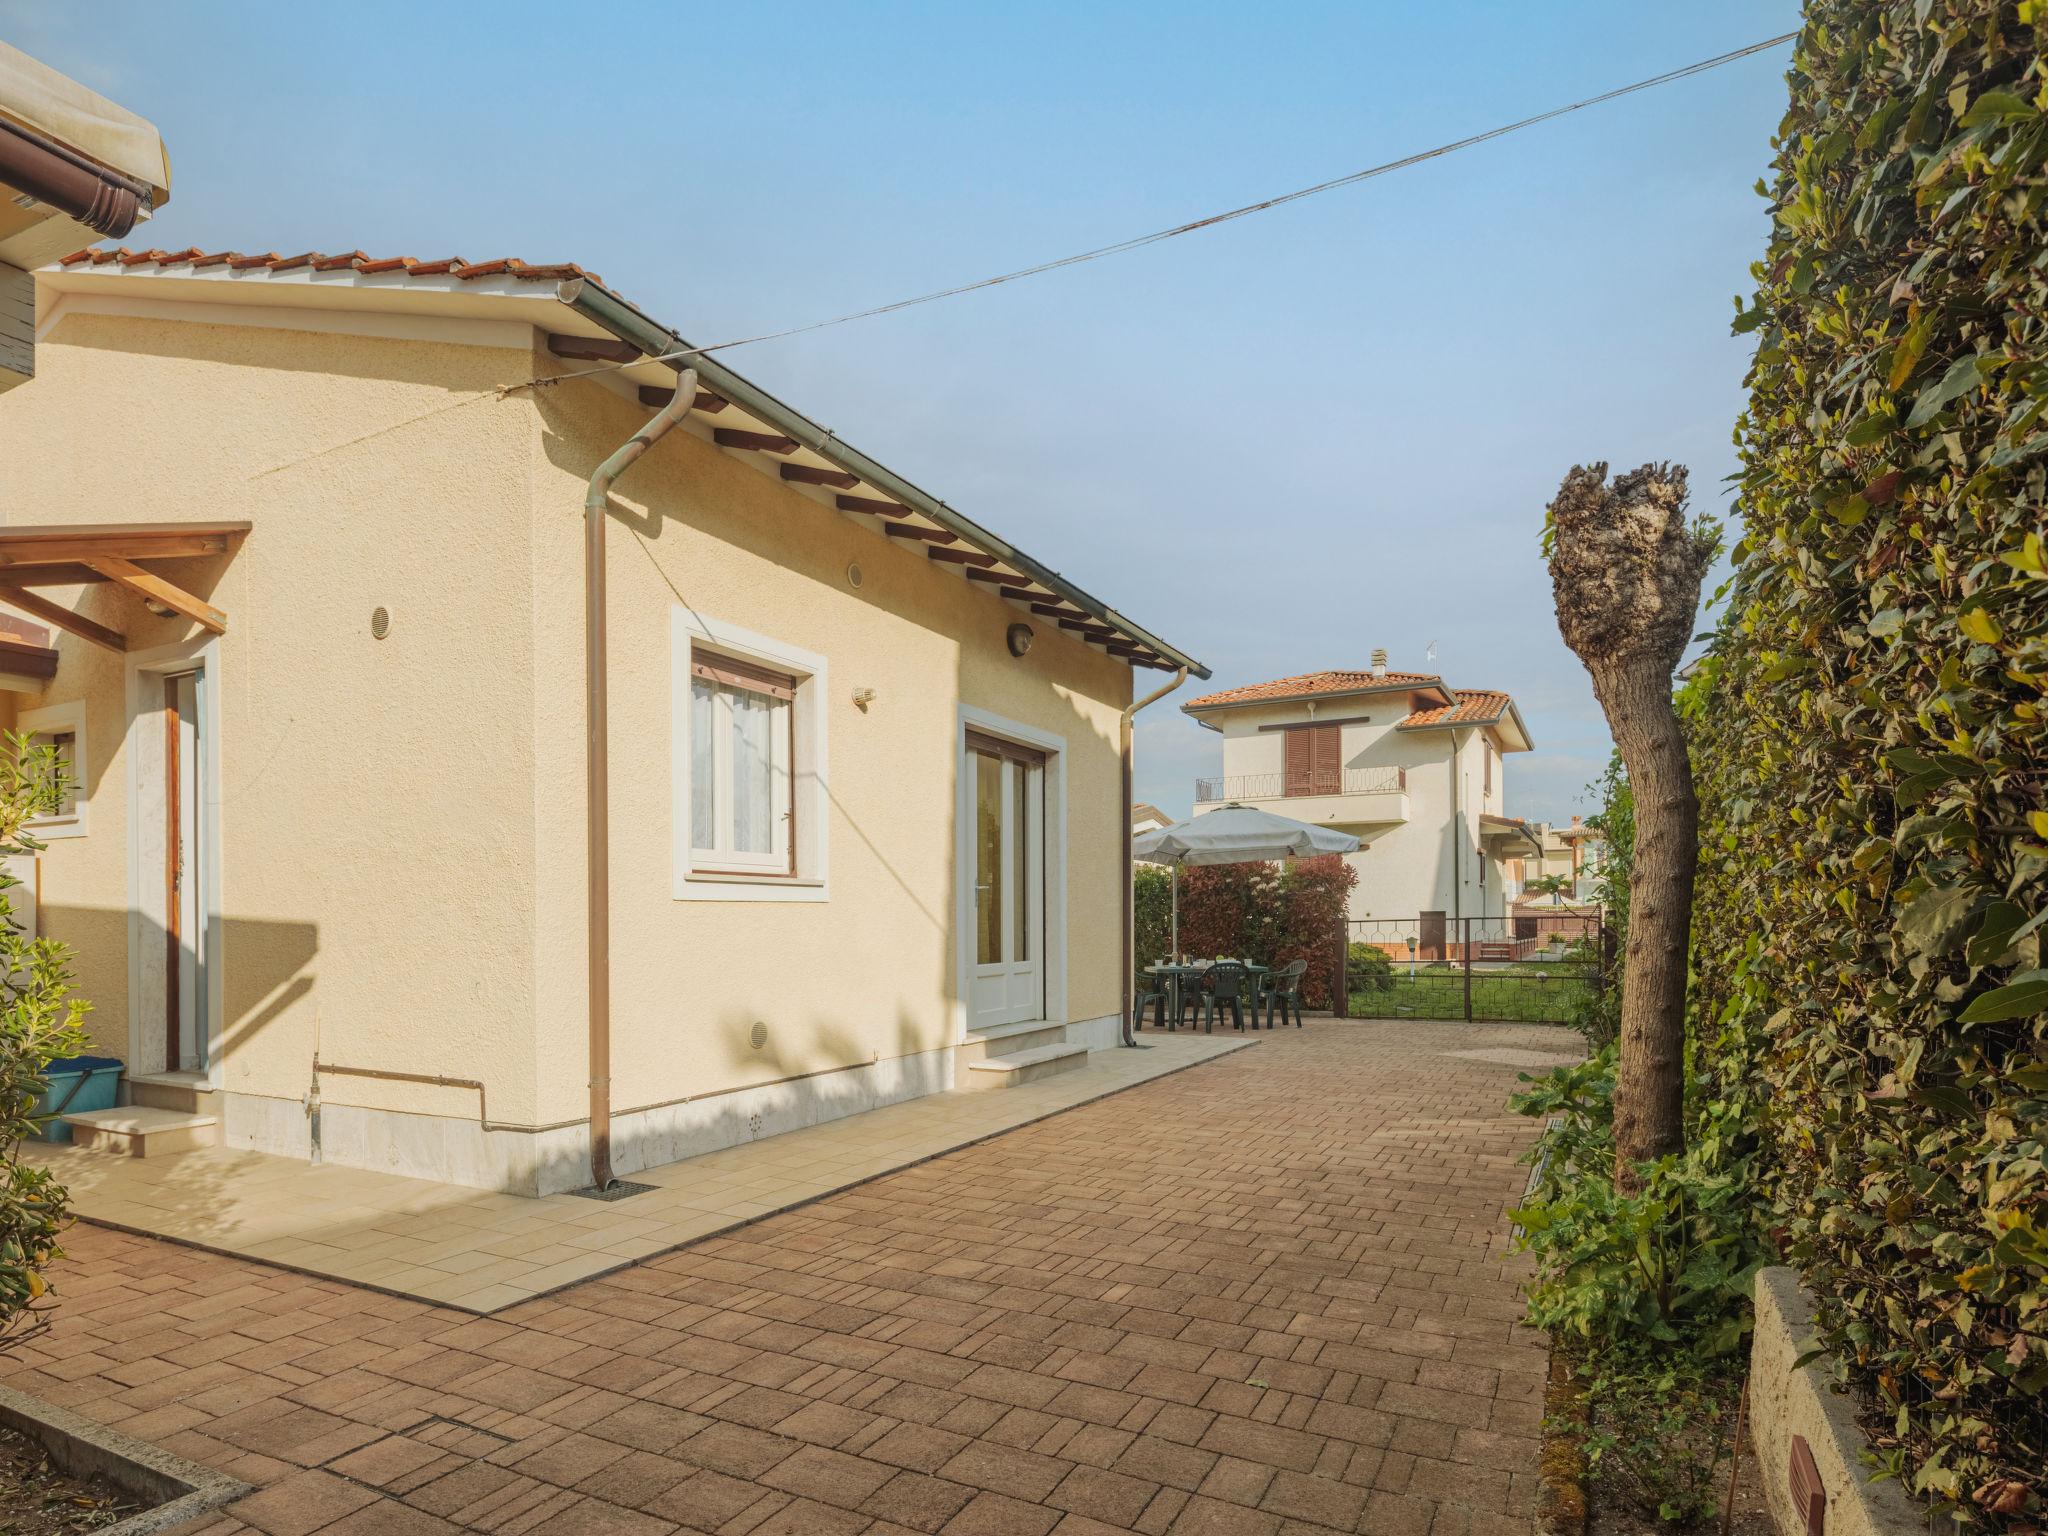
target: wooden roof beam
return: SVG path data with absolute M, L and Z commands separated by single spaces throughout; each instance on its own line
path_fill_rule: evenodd
M 640 404 L 651 409 L 665 409 L 673 400 L 675 392 L 673 388 L 650 385 L 640 385 L 637 392 Z M 716 414 L 726 409 L 729 403 L 724 398 L 700 388 L 693 399 L 692 410 L 708 414 Z
M 119 632 L 83 617 L 60 605 L 18 586 L 0 584 L 0 600 L 49 623 L 59 629 L 116 653 L 126 652 L 128 639 Z
M 861 513 L 882 519 L 885 532 L 898 537 L 917 539 L 936 544 L 950 545 L 957 542 L 957 536 L 947 530 L 905 521 L 915 515 L 911 509 L 898 503 L 867 497 L 841 494 L 834 498 L 839 510 L 852 513 Z
M 1006 588 L 1032 588 L 1035 584 L 1032 578 L 1006 571 L 969 568 L 963 573 L 970 579 Z
M 719 446 L 782 455 L 793 454 L 800 446 L 795 440 L 779 434 L 758 432 L 718 426 L 714 431 L 714 439 Z
M 147 602 L 151 600 L 181 614 L 213 634 L 226 633 L 226 615 L 199 598 L 124 559 L 107 555 L 85 562 L 95 570 L 135 592 Z
M 943 545 L 955 542 L 954 536 L 942 530 L 931 529 L 920 525 L 899 523 L 883 523 L 883 530 L 887 535 L 898 538 L 921 541 L 937 545 Z
M 992 567 L 997 563 L 994 557 L 974 550 L 933 547 L 926 551 L 932 560 L 953 564 L 985 568 Z
M 15 568 L 77 563 L 104 556 L 138 559 L 194 558 L 225 553 L 230 545 L 227 534 L 173 534 L 103 538 L 84 536 L 62 539 L 9 540 L 0 528 L 0 567 Z
M 577 361 L 596 361 L 626 364 L 638 361 L 643 355 L 639 348 L 625 341 L 608 337 L 600 338 L 550 333 L 547 338 L 548 349 L 555 357 Z
M 860 483 L 858 477 L 848 472 L 829 466 L 823 467 L 795 464 L 784 464 L 778 467 L 781 478 L 786 481 L 835 487 L 841 489 L 848 489 Z

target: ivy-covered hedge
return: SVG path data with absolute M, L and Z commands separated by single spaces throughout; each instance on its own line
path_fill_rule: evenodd
M 1735 325 L 1759 343 L 1740 429 L 1742 538 L 1718 642 L 1695 680 L 1694 730 L 1705 809 L 1695 1000 L 1744 1042 L 1769 1097 L 1773 1224 L 1822 1305 L 1823 1340 L 1866 1398 L 1875 1445 L 1912 1487 L 1979 1528 L 2038 1528 L 2048 1496 L 2048 977 L 2042 942 L 2048 919 L 2048 413 L 2047 2 L 1809 0 L 1769 190 L 1775 229 Z

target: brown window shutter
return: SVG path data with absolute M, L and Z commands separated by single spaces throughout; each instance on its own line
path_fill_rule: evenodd
M 1290 729 L 1284 733 L 1285 750 L 1284 759 L 1284 794 L 1291 797 L 1312 794 L 1312 739 L 1316 732 L 1305 729 Z
M 761 693 L 784 700 L 793 700 L 796 679 L 749 662 L 704 652 L 695 652 L 692 657 L 691 674 L 722 684 Z
M 1311 794 L 1334 795 L 1341 791 L 1341 729 L 1335 726 L 1322 726 L 1304 734 L 1313 738 L 1313 786 Z

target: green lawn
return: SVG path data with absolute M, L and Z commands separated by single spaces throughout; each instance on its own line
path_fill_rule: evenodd
M 1524 1022 L 1570 1022 L 1591 992 L 1591 982 L 1579 971 L 1539 961 L 1491 969 L 1474 969 L 1471 981 L 1473 1019 Z M 1352 1017 L 1464 1019 L 1464 976 L 1459 966 L 1420 966 L 1412 977 L 1404 966 L 1397 966 L 1392 990 L 1352 990 L 1349 1010 Z

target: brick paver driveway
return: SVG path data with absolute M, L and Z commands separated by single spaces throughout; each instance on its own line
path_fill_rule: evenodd
M 1532 1127 L 1501 1110 L 1525 1053 L 1571 1054 L 1572 1036 L 1544 1027 L 1314 1021 L 1244 1051 L 486 1319 L 100 1229 L 75 1230 L 55 1329 L 4 1367 L 9 1383 L 255 1483 L 260 1491 L 188 1531 L 660 1533 L 681 1530 L 731 1536 L 994 1536 L 1362 1531 L 1379 1536 L 1523 1536 L 1531 1500 L 1545 1355 L 1519 1316 L 1503 1211 L 1520 1192 Z

